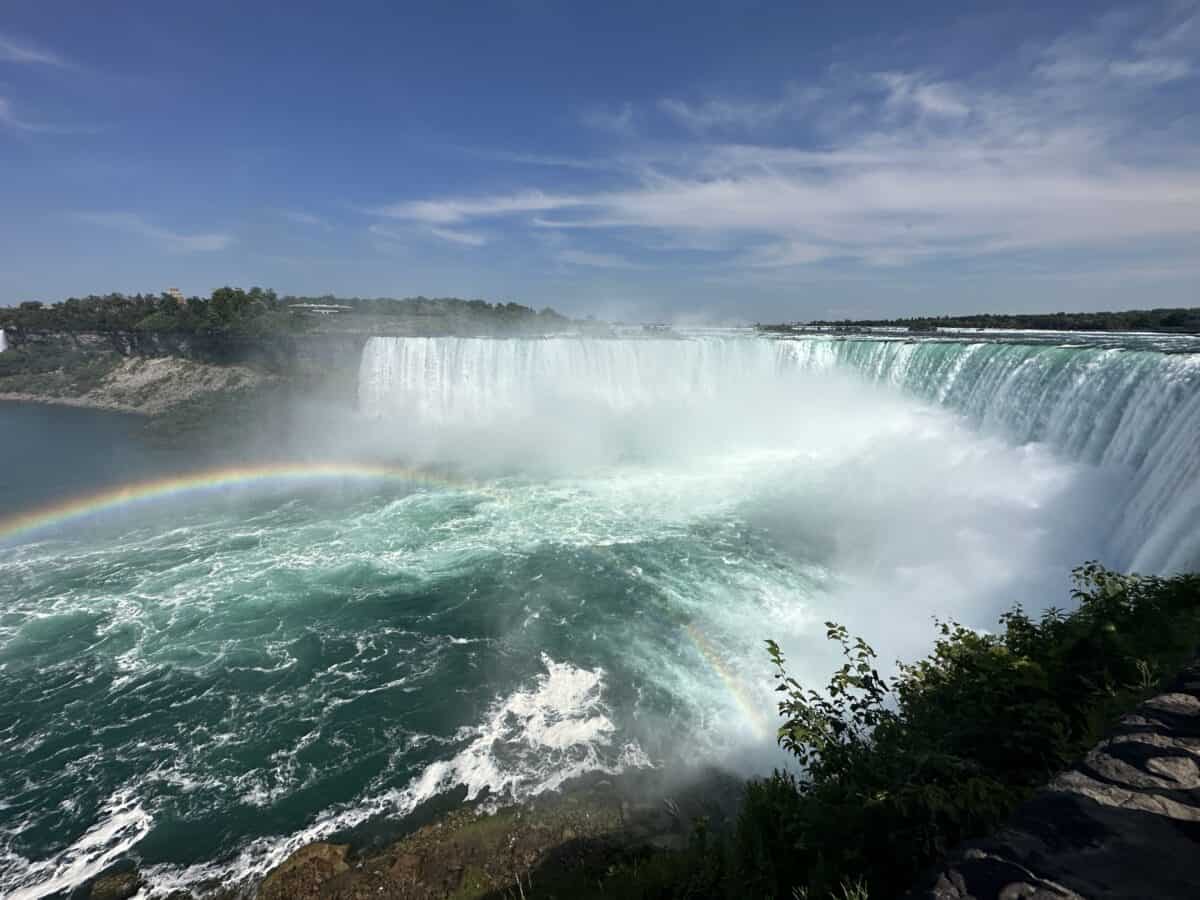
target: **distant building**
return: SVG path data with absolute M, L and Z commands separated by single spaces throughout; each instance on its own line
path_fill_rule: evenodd
M 166 289 L 165 294 L 174 300 L 178 305 L 182 306 L 186 303 L 185 298 L 181 290 L 176 287 L 170 287 Z

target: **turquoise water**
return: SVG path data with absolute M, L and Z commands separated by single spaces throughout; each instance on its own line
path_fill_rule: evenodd
M 452 466 L 455 481 L 423 486 L 328 479 L 191 494 L 21 535 L 0 545 L 0 891 L 27 898 L 77 885 L 119 858 L 135 857 L 158 890 L 255 876 L 305 841 L 410 812 L 435 796 L 522 801 L 582 773 L 714 763 L 750 773 L 784 762 L 772 745 L 773 698 L 763 639 L 779 639 L 800 676 L 823 677 L 832 664 L 820 623 L 834 617 L 871 639 L 888 660 L 926 648 L 934 614 L 985 627 L 1015 599 L 1033 608 L 1062 602 L 1069 566 L 1095 556 L 1124 565 L 1144 548 L 1127 545 L 1114 504 L 1131 502 L 1130 473 L 1153 470 L 1153 445 L 1114 459 L 1122 421 L 1112 422 L 1106 448 L 1085 454 L 1037 412 L 1076 384 L 1075 358 L 1043 367 L 1041 391 L 1016 390 L 1030 365 L 1003 359 L 1007 373 L 988 389 L 1026 410 L 1039 433 L 1017 434 L 999 411 L 970 406 L 987 379 L 986 350 L 901 369 L 904 350 L 711 339 L 684 342 L 380 344 L 364 356 L 362 410 L 343 457 Z M 0 406 L 7 512 L 190 463 L 143 447 L 132 422 L 81 411 Z M 1169 435 L 1179 407 L 1163 404 L 1157 427 Z

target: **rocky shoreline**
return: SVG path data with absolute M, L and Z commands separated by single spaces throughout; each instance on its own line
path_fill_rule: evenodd
M 665 791 L 662 773 L 652 769 L 613 777 L 584 777 L 561 791 L 537 797 L 524 804 L 492 808 L 484 804 L 467 804 L 448 811 L 419 813 L 402 822 L 374 824 L 374 834 L 360 832 L 301 846 L 256 883 L 203 885 L 195 892 L 157 893 L 129 861 L 93 880 L 80 896 L 89 900 L 128 900 L 134 896 L 184 900 L 195 896 L 218 900 L 443 900 L 497 900 L 510 897 L 581 897 L 599 889 L 602 895 L 620 895 L 614 880 L 631 865 L 682 853 L 699 826 L 719 832 L 733 823 L 742 789 L 741 778 L 711 769 Z
M 213 900 L 491 900 L 625 896 L 627 875 L 681 858 L 703 832 L 720 833 L 736 819 L 741 782 L 736 776 L 710 771 L 666 790 L 659 771 L 637 771 L 613 778 L 584 778 L 563 791 L 492 811 L 477 805 L 428 814 L 394 834 L 352 835 L 302 846 L 255 884 L 203 886 L 197 894 L 170 893 L 167 900 L 203 897 Z M 1193 664 L 1162 691 L 1125 716 L 1082 762 L 1056 777 L 992 836 L 959 847 L 906 897 L 910 900 L 1007 897 L 1096 898 L 1192 896 L 1200 814 L 1200 664 Z M 91 882 L 75 897 L 97 900 L 160 897 L 128 861 Z
M 2 390 L 9 379 L 0 379 L 0 400 L 41 403 L 112 411 L 145 416 L 160 416 L 184 403 L 202 397 L 258 388 L 278 381 L 279 377 L 243 365 L 218 365 L 175 357 L 134 357 L 121 358 L 93 384 L 83 385 L 83 391 L 72 390 L 75 385 L 60 378 L 47 378 L 37 385 L 27 383 L 32 379 L 24 379 L 24 390 Z

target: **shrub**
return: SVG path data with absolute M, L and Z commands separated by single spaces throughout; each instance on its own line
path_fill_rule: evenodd
M 1000 618 L 1001 630 L 987 635 L 953 623 L 942 623 L 932 654 L 885 681 L 875 668 L 873 648 L 835 623 L 827 623 L 827 636 L 840 644 L 846 661 L 821 692 L 806 687 L 787 674 L 785 658 L 775 642 L 767 642 L 782 699 L 779 740 L 804 766 L 808 776 L 802 782 L 782 773 L 750 785 L 735 842 L 738 867 L 751 895 L 785 896 L 788 886 L 810 897 L 830 897 L 865 888 L 875 898 L 900 894 L 926 866 L 956 843 L 994 828 L 1031 792 L 1089 749 L 1119 713 L 1128 709 L 1194 653 L 1200 638 L 1200 575 L 1165 579 L 1119 575 L 1091 562 L 1075 571 L 1077 610 L 1069 615 L 1052 608 L 1035 620 L 1016 607 Z

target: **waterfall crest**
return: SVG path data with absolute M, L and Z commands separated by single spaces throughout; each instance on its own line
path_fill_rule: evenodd
M 731 379 L 770 374 L 779 363 L 769 342 L 735 338 L 709 338 L 692 340 L 555 338 L 533 339 L 444 338 L 371 338 L 364 347 L 359 378 L 359 405 L 364 412 L 376 417 L 407 414 L 438 422 L 486 419 L 548 396 L 600 403 L 620 409 L 665 398 L 711 394 Z
M 1039 441 L 1067 459 L 1127 471 L 1127 495 L 1112 500 L 1119 520 L 1113 540 L 1131 569 L 1160 573 L 1200 565 L 1200 393 L 1200 354 L 1020 343 L 830 339 L 768 340 L 754 337 L 709 335 L 685 340 L 560 338 L 541 340 L 501 340 L 470 338 L 371 338 L 363 351 L 359 387 L 360 408 L 371 416 L 407 415 L 435 421 L 489 419 L 547 392 L 624 409 L 645 402 L 699 397 L 741 380 L 748 384 L 787 372 L 849 372 L 874 383 L 895 388 L 963 415 L 981 429 L 1020 444 Z
M 1200 353 L 1167 354 L 1155 351 L 986 342 L 842 340 L 779 341 L 778 348 L 800 368 L 848 368 L 874 382 L 891 385 L 959 412 L 984 429 L 1018 443 L 1043 442 L 1068 459 L 1121 469 L 1129 473 L 1127 495 L 1113 500 L 1119 517 L 1112 545 L 1123 550 L 1130 569 L 1148 572 L 1163 572 L 1200 566 Z

